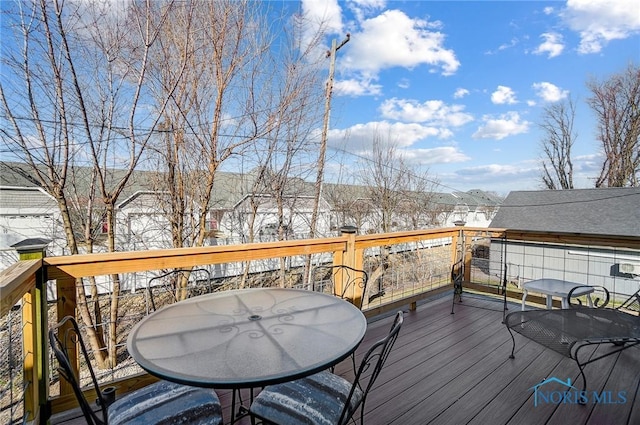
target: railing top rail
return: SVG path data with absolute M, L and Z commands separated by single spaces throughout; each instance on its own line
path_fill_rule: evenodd
M 36 273 L 42 266 L 42 259 L 31 259 L 15 263 L 6 269 L 0 271 L 0 317 L 6 315 L 13 306 L 20 300 L 23 295 L 34 287 L 36 283 L 35 278 Z
M 531 231 L 508 229 L 502 229 L 506 238 L 528 241 L 553 243 L 565 245 L 583 245 L 627 248 L 636 249 L 640 249 L 640 238 L 635 236 L 613 235 L 609 235 L 582 233 L 549 232 L 545 231 Z M 491 229 L 495 231 L 500 229 Z
M 342 250 L 346 250 L 346 237 L 334 237 L 336 238 L 307 239 L 261 243 L 200 247 L 195 247 L 142 251 L 117 252 L 54 257 L 45 258 L 44 262 L 47 269 L 47 278 L 52 279 L 70 277 L 78 278 L 82 277 L 179 267 L 183 268 L 187 267 L 211 264 L 217 264 L 273 258 L 296 255 L 304 255 Z
M 21 261 L 0 272 L 0 294 L 2 301 L 2 311 L 3 316 L 35 283 L 35 274 L 43 265 L 47 270 L 47 279 L 74 278 L 168 268 L 185 267 L 253 260 L 336 251 L 344 251 L 346 247 L 346 236 L 332 238 L 295 240 L 220 246 L 198 247 L 144 251 L 119 252 L 53 257 L 47 257 L 42 260 L 33 260 Z M 360 235 L 356 237 L 356 246 L 360 248 L 431 239 L 439 237 L 449 237 L 460 231 L 489 233 L 492 237 L 502 237 L 517 240 L 563 244 L 580 244 L 594 246 L 605 246 L 632 249 L 640 249 L 640 238 L 628 236 L 525 231 L 519 230 L 491 228 L 452 227 L 441 229 L 432 229 L 369 235 Z
M 356 236 L 356 244 L 357 248 L 369 248 L 378 246 L 421 241 L 440 238 L 450 237 L 458 234 L 460 228 L 448 228 L 444 229 L 434 229 L 414 231 L 408 231 L 378 234 L 362 235 Z

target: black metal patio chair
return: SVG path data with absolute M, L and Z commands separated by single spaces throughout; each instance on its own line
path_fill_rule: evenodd
M 114 386 L 101 389 L 91 363 L 89 354 L 81 335 L 77 321 L 72 316 L 67 316 L 49 330 L 49 341 L 59 365 L 58 374 L 71 384 L 84 416 L 89 425 L 103 425 L 138 424 L 142 425 L 159 424 L 204 424 L 222 425 L 222 410 L 217 394 L 212 390 L 182 385 L 166 381 L 160 381 L 124 395 L 116 400 Z M 76 343 L 80 348 L 79 352 L 86 364 L 97 397 L 95 405 L 89 402 L 81 386 L 79 377 L 74 371 L 68 350 L 74 350 Z
M 363 270 L 357 269 L 344 265 L 321 265 L 314 268 L 312 278 L 313 286 L 312 290 L 332 294 L 352 303 L 357 307 L 362 310 L 367 292 L 369 276 L 367 272 Z M 359 302 L 355 302 L 354 297 L 355 288 L 359 288 L 361 295 Z M 336 279 L 342 279 L 343 285 L 340 291 L 336 288 Z M 356 366 L 355 352 L 351 356 L 352 366 L 355 374 Z M 369 300 L 381 296 L 377 294 L 369 297 Z
M 211 275 L 210 271 L 204 268 L 193 268 L 191 269 L 174 269 L 149 279 L 147 286 L 147 293 L 150 304 L 147 312 L 156 311 L 162 306 L 168 303 L 178 302 L 176 291 L 176 283 L 184 276 L 192 276 L 201 275 L 205 276 L 204 283 L 204 293 L 209 293 L 214 291 L 211 281 Z M 187 297 L 193 296 L 192 292 L 196 289 L 188 286 L 183 288 Z M 168 277 L 175 279 L 171 284 L 167 280 Z M 161 300 L 155 300 L 160 295 Z
M 457 298 L 458 303 L 462 303 L 463 286 L 464 270 L 464 264 L 463 260 L 459 260 L 451 266 L 451 281 L 454 287 L 451 314 L 455 314 L 454 310 Z
M 495 276 L 500 277 L 500 284 L 497 289 L 497 294 L 501 297 L 498 299 L 489 298 L 482 296 L 483 301 L 496 301 L 502 303 L 503 323 L 509 309 L 508 298 L 509 284 L 519 289 L 519 267 L 517 275 L 509 277 L 509 266 L 514 267 L 509 263 L 505 263 L 502 268 L 502 274 Z M 459 260 L 451 266 L 451 281 L 453 285 L 453 296 L 451 314 L 455 314 L 455 305 L 463 303 L 464 283 L 464 260 Z M 478 307 L 471 304 L 466 304 L 470 306 L 484 309 L 485 307 Z
M 630 296 L 615 309 L 622 311 L 640 316 L 640 290 Z
M 367 291 L 368 277 L 367 272 L 344 265 L 321 265 L 313 268 L 313 273 L 311 278 L 314 291 L 329 293 L 335 295 L 352 303 L 362 310 Z M 354 292 L 357 287 L 361 295 L 360 300 L 354 300 Z M 342 288 L 338 289 L 336 282 L 337 279 L 341 279 L 343 283 Z
M 249 411 L 254 424 L 256 418 L 268 424 L 290 425 L 303 424 L 309 425 L 324 424 L 344 425 L 349 422 L 355 413 L 360 407 L 360 423 L 363 424 L 366 398 L 378 376 L 397 338 L 403 322 L 403 313 L 400 311 L 396 313 L 394 321 L 387 336 L 374 344 L 364 356 L 352 382 L 330 372 L 325 371 L 297 380 L 265 387 L 251 404 Z
M 506 315 L 505 324 L 512 338 L 512 346 L 510 358 L 514 358 L 516 342 L 514 332 L 557 352 L 575 361 L 583 382 L 582 391 L 586 391 L 587 381 L 584 369 L 586 365 L 611 356 L 621 351 L 640 344 L 640 317 L 637 309 L 640 304 L 640 290 L 632 295 L 616 308 L 607 308 L 610 298 L 609 291 L 603 287 L 592 287 L 593 307 L 586 306 L 582 300 L 571 295 L 574 291 L 585 286 L 581 285 L 574 288 L 569 292 L 568 298 L 570 308 L 566 309 L 516 311 Z M 582 355 L 586 348 L 599 345 L 609 346 L 595 355 Z

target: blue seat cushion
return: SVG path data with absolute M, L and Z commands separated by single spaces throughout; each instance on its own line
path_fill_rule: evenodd
M 109 425 L 121 425 L 128 424 L 132 425 L 171 424 L 209 424 L 222 425 L 222 412 L 220 402 L 214 390 L 200 388 L 182 385 L 166 381 L 160 381 L 123 396 L 108 407 L 108 417 Z
M 265 387 L 259 394 L 250 406 L 250 413 L 266 421 L 283 425 L 303 424 L 314 425 L 337 425 L 344 406 L 352 386 L 350 382 L 334 374 L 325 371 L 308 377 L 293 381 Z M 362 402 L 362 391 L 357 387 L 350 402 L 350 410 L 341 423 L 345 424 Z

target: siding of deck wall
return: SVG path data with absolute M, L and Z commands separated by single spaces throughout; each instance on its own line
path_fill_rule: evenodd
M 617 272 L 619 263 L 631 263 L 640 264 L 640 252 L 628 249 L 578 245 L 567 248 L 567 245 L 549 244 L 521 241 L 506 241 L 493 239 L 491 243 L 490 256 L 492 269 L 499 269 L 501 264 L 505 263 L 509 266 L 508 276 L 513 279 L 517 277 L 520 283 L 539 278 L 555 278 L 590 285 L 596 285 L 603 286 L 613 292 L 623 294 L 630 294 L 636 291 L 640 282 L 640 276 L 624 275 Z

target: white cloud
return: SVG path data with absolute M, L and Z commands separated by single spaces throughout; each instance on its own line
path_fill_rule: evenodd
M 525 133 L 528 131 L 530 123 L 528 121 L 522 120 L 517 112 L 509 112 L 497 118 L 494 118 L 490 116 L 484 116 L 483 119 L 484 125 L 480 126 L 476 132 L 471 136 L 475 139 L 491 139 L 500 140 L 510 136 Z
M 586 161 L 592 161 L 596 160 L 600 161 L 604 158 L 602 158 L 602 153 L 593 153 L 589 154 L 579 155 L 575 156 L 576 161 L 577 160 Z
M 519 40 L 516 38 L 512 38 L 510 42 L 509 43 L 505 43 L 499 46 L 498 49 L 499 50 L 505 50 L 516 46 L 517 44 L 518 46 Z
M 547 15 L 551 15 L 554 11 L 554 8 L 549 6 L 543 9 L 543 13 Z
M 361 79 L 362 80 L 352 79 L 345 79 L 345 80 L 334 81 L 334 93 L 337 95 L 358 96 L 369 95 L 377 95 L 381 94 L 382 85 L 374 84 L 371 80 Z
M 561 15 L 570 28 L 579 33 L 581 40 L 577 52 L 585 54 L 600 52 L 604 46 L 613 40 L 627 38 L 640 32 L 640 7 L 637 0 L 568 0 L 566 6 Z
M 517 103 L 515 93 L 510 87 L 502 86 L 498 86 L 495 92 L 492 93 L 491 97 L 491 101 L 495 104 L 513 104 Z
M 354 125 L 346 129 L 338 129 L 330 130 L 328 137 L 330 145 L 348 149 L 354 152 L 370 152 L 374 138 L 378 137 L 385 141 L 393 143 L 399 148 L 406 148 L 411 146 L 416 142 L 430 137 L 445 138 L 449 138 L 453 134 L 448 130 L 424 125 L 416 123 L 391 123 L 387 121 L 380 121 Z
M 361 7 L 371 9 L 380 9 L 385 7 L 386 5 L 386 0 L 349 0 L 348 3 L 352 4 L 358 7 Z
M 360 21 L 364 20 L 366 15 L 377 10 L 385 9 L 386 5 L 386 0 L 349 0 L 347 4 L 350 10 L 355 14 L 356 20 Z
M 421 103 L 412 99 L 402 99 L 392 98 L 383 102 L 379 108 L 383 117 L 390 119 L 408 122 L 418 122 L 447 127 L 451 126 L 458 127 L 463 125 L 473 120 L 473 115 L 464 112 L 464 105 L 447 105 L 443 102 L 439 100 L 432 100 Z
M 604 154 L 601 152 L 595 153 L 580 155 L 576 155 L 573 159 L 574 166 L 574 170 L 588 174 L 591 179 L 598 174 L 602 166 L 604 159 Z
M 538 184 L 540 172 L 537 161 L 524 160 L 516 163 L 504 164 L 491 164 L 461 168 L 448 173 L 441 173 L 438 176 L 443 183 L 461 190 L 467 190 L 480 187 L 489 187 L 493 190 L 503 194 L 504 197 L 509 191 L 516 190 L 526 190 L 539 189 Z
M 555 33 L 552 32 L 548 33 L 543 33 L 540 37 L 544 39 L 544 42 L 537 47 L 534 51 L 534 54 L 538 54 L 540 55 L 548 53 L 548 58 L 552 58 L 560 55 L 564 49 L 564 45 L 562 35 Z
M 486 177 L 493 176 L 491 177 L 501 176 L 499 177 L 514 176 L 523 173 L 528 173 L 530 170 L 523 169 L 521 166 L 517 165 L 491 164 L 465 168 L 457 171 L 456 174 L 467 176 L 482 176 Z
M 462 88 L 458 88 L 454 93 L 453 97 L 457 99 L 461 98 L 469 94 L 470 93 L 469 90 Z
M 305 18 L 306 22 L 309 26 L 308 31 L 313 33 L 317 32 L 321 28 L 329 33 L 338 34 L 342 33 L 343 29 L 342 16 L 342 10 L 337 0 L 326 0 L 322 1 L 312 0 L 302 0 L 301 5 L 302 9 L 302 13 Z
M 410 87 L 410 81 L 406 78 L 402 78 L 397 84 L 397 86 L 403 89 L 406 89 Z
M 499 46 L 496 50 L 490 50 L 485 52 L 486 55 L 493 55 L 501 51 L 513 48 L 519 44 L 519 39 L 517 38 L 512 38 L 508 43 L 504 43 Z
M 569 93 L 567 90 L 563 90 L 551 83 L 547 82 L 540 82 L 538 83 L 534 83 L 532 86 L 538 96 L 547 102 L 556 102 L 563 99 L 567 97 Z
M 464 162 L 472 159 L 466 155 L 455 147 L 449 146 L 447 147 L 439 147 L 428 149 L 404 149 L 402 152 L 404 158 L 411 164 L 425 165 L 440 164 Z
M 355 73 L 377 74 L 380 70 L 395 67 L 412 68 L 421 65 L 429 65 L 439 70 L 444 75 L 450 75 L 456 72 L 460 64 L 452 50 L 443 47 L 445 38 L 444 34 L 432 30 L 440 26 L 440 22 L 430 22 L 420 19 L 412 19 L 403 12 L 398 10 L 387 10 L 380 15 L 361 21 L 361 32 L 353 33 L 344 58 L 340 61 L 342 67 Z

